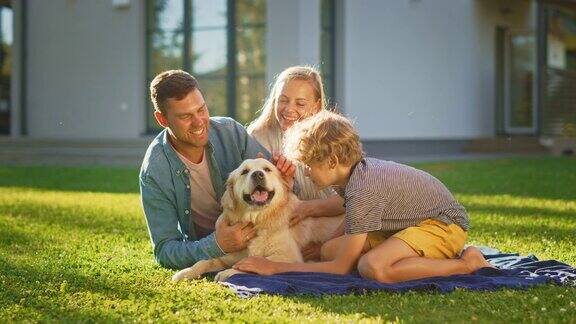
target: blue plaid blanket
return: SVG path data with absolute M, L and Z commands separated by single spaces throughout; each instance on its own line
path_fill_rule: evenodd
M 304 272 L 291 272 L 278 274 L 270 276 L 262 276 L 251 274 L 238 274 L 231 277 L 224 284 L 234 291 L 240 297 L 251 297 L 259 294 L 296 295 L 356 294 L 362 294 L 375 291 L 402 292 L 409 291 L 438 291 L 444 293 L 450 292 L 458 288 L 469 290 L 478 290 L 487 291 L 505 288 L 514 289 L 523 289 L 536 285 L 549 283 L 576 287 L 576 269 L 567 264 L 555 260 L 539 261 L 534 255 L 522 256 L 515 254 L 504 254 L 488 248 L 482 249 L 486 259 L 497 269 L 489 268 L 481 269 L 470 275 L 456 275 L 445 277 L 435 277 L 392 284 L 385 284 L 362 278 L 356 273 L 344 275 Z

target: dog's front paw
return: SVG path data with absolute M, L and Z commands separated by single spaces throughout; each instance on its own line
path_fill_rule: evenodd
M 229 269 L 225 270 L 218 272 L 214 279 L 215 281 L 220 282 L 226 281 L 227 279 L 236 274 L 243 273 L 245 273 L 234 269 Z
M 173 275 L 172 280 L 174 281 L 191 280 L 199 278 L 203 273 L 202 271 L 198 271 L 198 267 L 191 267 L 178 271 L 177 273 Z
M 201 277 L 205 273 L 209 270 L 210 262 L 205 260 L 201 260 L 196 263 L 191 267 L 181 270 L 174 274 L 172 278 L 173 281 L 190 280 L 196 279 Z

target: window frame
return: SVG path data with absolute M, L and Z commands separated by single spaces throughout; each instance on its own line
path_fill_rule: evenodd
M 336 8 L 337 4 L 336 0 L 321 0 L 320 4 L 321 8 L 320 16 L 320 55 L 321 61 L 320 72 L 323 80 L 326 100 L 328 106 L 331 107 L 335 105 L 336 93 L 336 68 L 335 70 L 336 62 Z M 326 34 L 330 35 L 330 42 L 328 48 L 324 48 L 323 40 Z M 326 5 L 330 11 L 326 15 L 322 12 Z M 326 64 L 325 57 L 330 57 L 329 64 Z M 328 16 L 328 23 L 323 19 Z

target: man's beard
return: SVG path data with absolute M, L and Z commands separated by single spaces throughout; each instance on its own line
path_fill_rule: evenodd
M 202 139 L 198 139 L 197 136 L 190 131 L 186 131 L 185 133 L 181 134 L 175 134 L 171 129 L 170 131 L 172 140 L 182 145 L 189 147 L 198 148 L 205 147 L 208 142 L 208 127 L 203 131 L 206 133 L 202 134 Z

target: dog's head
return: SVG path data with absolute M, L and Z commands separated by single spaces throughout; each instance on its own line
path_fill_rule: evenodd
M 225 210 L 238 214 L 269 210 L 278 206 L 286 202 L 289 192 L 287 184 L 283 179 L 278 169 L 270 162 L 262 158 L 245 160 L 239 167 L 230 174 L 226 186 L 226 190 L 222 199 L 222 205 Z

